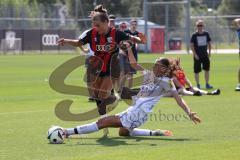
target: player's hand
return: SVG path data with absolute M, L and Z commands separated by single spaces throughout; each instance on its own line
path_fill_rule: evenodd
M 138 36 L 141 40 L 142 45 L 143 44 L 146 44 L 147 40 L 146 36 L 142 33 L 139 33 Z
M 128 49 L 131 47 L 131 44 L 127 41 L 124 42 L 124 43 Z
M 190 119 L 196 124 L 201 123 L 201 119 L 198 117 L 196 112 L 191 112 L 189 115 Z
M 83 51 L 86 55 L 89 51 L 89 49 L 88 48 L 83 48 L 82 52 Z
M 120 49 L 124 51 L 127 51 L 131 46 L 131 44 L 127 41 L 121 41 L 119 45 Z
M 197 60 L 199 60 L 199 56 L 196 54 L 194 54 L 194 58 Z
M 65 39 L 64 38 L 60 38 L 57 42 L 58 45 L 63 46 L 64 46 L 65 42 Z

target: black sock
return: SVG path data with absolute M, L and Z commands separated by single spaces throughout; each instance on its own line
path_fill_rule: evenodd
M 107 106 L 103 105 L 102 101 L 103 103 L 103 100 L 96 99 L 96 103 L 98 108 L 98 111 L 99 115 L 105 115 L 106 113 L 106 107 Z

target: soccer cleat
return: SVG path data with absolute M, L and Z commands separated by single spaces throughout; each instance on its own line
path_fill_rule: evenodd
M 202 96 L 202 93 L 199 91 L 197 91 L 192 95 L 197 96 Z
M 211 85 L 207 83 L 206 85 L 206 89 L 213 89 L 213 85 L 212 87 Z
M 200 84 L 197 84 L 197 88 L 200 89 L 201 89 L 201 88 Z
M 235 91 L 240 91 L 240 85 L 238 85 L 235 89 Z
M 211 95 L 220 95 L 221 92 L 220 89 L 218 89 L 213 91 L 212 90 Z
M 172 136 L 173 134 L 171 131 L 167 130 L 162 130 L 158 129 L 152 132 L 152 136 Z

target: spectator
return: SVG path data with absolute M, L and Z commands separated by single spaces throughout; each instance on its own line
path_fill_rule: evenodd
M 236 27 L 237 34 L 239 42 L 239 59 L 240 57 L 240 19 L 236 19 L 235 18 L 234 23 Z M 240 67 L 238 70 L 238 84 L 236 88 L 235 89 L 236 91 L 240 91 Z
M 197 86 L 199 89 L 201 88 L 199 80 L 199 74 L 203 68 L 204 72 L 205 70 L 205 79 L 206 89 L 211 89 L 214 87 L 209 84 L 209 78 L 210 64 L 211 48 L 211 40 L 210 36 L 208 32 L 204 30 L 204 23 L 202 20 L 198 20 L 196 23 L 196 28 L 197 28 L 196 32 L 192 34 L 191 41 L 191 47 L 193 54 L 194 64 L 194 68 L 195 78 Z

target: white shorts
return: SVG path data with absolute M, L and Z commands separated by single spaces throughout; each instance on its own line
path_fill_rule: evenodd
M 137 128 L 146 122 L 148 118 L 148 113 L 144 112 L 141 108 L 135 108 L 132 106 L 130 107 L 125 111 L 121 113 L 117 114 L 117 116 L 119 116 L 121 122 L 123 127 L 129 130 L 134 130 L 132 129 Z

